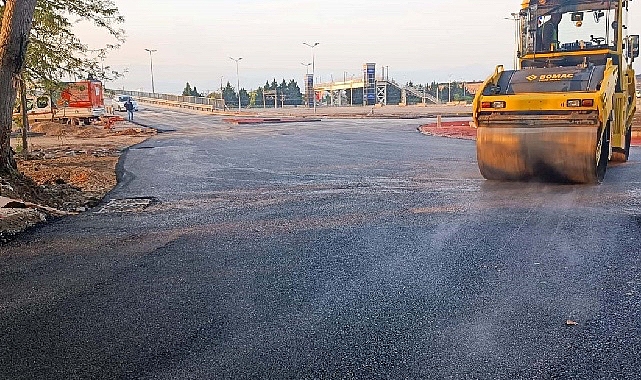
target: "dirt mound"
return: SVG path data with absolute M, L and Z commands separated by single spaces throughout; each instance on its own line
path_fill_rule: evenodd
M 126 129 L 118 130 L 114 131 L 115 136 L 116 135 L 129 136 L 133 136 L 138 135 L 142 133 L 146 133 L 140 128 L 128 128 Z
M 65 125 L 55 122 L 47 121 L 42 122 L 38 122 L 34 123 L 29 126 L 30 132 L 43 133 L 49 136 L 61 136 L 65 134 L 68 129 Z
M 110 174 L 115 171 L 115 168 L 118 157 L 97 157 L 86 154 L 75 157 L 64 157 L 45 160 L 32 160 L 19 162 L 20 170 L 32 179 L 39 185 L 57 185 L 68 184 L 81 190 L 87 192 L 106 192 L 112 188 L 116 183 L 115 176 Z
M 107 136 L 110 133 L 100 126 L 79 126 L 67 125 L 55 122 L 46 121 L 34 123 L 30 126 L 30 131 L 38 133 L 42 133 L 48 136 L 59 137 L 65 137 L 94 138 L 98 138 Z
M 90 126 L 88 127 L 78 127 L 70 132 L 74 135 L 72 136 L 83 138 L 101 138 L 106 136 L 110 133 L 103 128 Z

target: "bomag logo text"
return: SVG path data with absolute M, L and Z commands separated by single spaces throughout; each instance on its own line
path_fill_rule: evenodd
M 574 75 L 573 73 L 565 73 L 561 74 L 550 74 L 542 75 L 539 77 L 539 81 L 542 82 L 559 81 L 564 80 L 571 79 L 575 76 Z

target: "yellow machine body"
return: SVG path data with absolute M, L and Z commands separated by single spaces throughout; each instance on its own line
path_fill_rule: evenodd
M 560 0 L 525 0 L 516 22 L 520 32 L 519 49 L 519 68 L 507 71 L 500 65 L 478 91 L 473 104 L 473 116 L 477 129 L 477 158 L 480 171 L 485 178 L 493 180 L 521 180 L 540 179 L 548 181 L 576 183 L 597 183 L 602 181 L 609 161 L 627 162 L 630 146 L 632 118 L 636 107 L 633 62 L 638 55 L 638 36 L 628 36 L 625 24 L 628 1 Z M 547 23 L 558 19 L 556 31 L 549 32 Z M 589 33 L 585 40 L 579 39 L 585 31 Z M 591 29 L 583 30 L 588 22 Z M 602 27 L 603 35 L 596 34 Z

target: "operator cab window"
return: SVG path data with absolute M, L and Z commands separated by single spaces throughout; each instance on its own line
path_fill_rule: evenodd
M 604 49 L 615 50 L 617 39 L 616 11 L 612 9 L 579 10 L 575 7 L 564 7 L 558 6 L 545 9 L 534 7 L 525 10 L 520 13 L 521 18 L 522 38 L 521 44 L 526 53 L 545 53 Z
M 576 12 L 570 12 L 563 14 L 558 30 L 559 50 L 564 51 L 570 51 L 590 49 L 604 49 L 609 48 L 613 49 L 615 45 L 615 39 L 614 32 L 611 25 L 615 19 L 615 13 L 610 10 L 594 10 L 596 11 Z

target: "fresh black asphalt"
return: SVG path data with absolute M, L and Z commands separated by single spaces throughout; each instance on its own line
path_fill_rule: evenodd
M 641 244 L 641 150 L 633 148 L 631 162 L 610 168 L 602 185 L 592 186 L 487 182 L 477 172 L 474 142 L 421 135 L 415 130 L 421 120 L 326 120 L 316 123 L 238 126 L 223 123 L 218 117 L 147 108 L 136 115 L 138 121 L 174 132 L 163 133 L 125 152 L 119 164 L 119 184 L 101 205 L 83 214 L 54 221 L 0 247 L 0 379 L 622 379 L 637 379 L 641 370 Z

